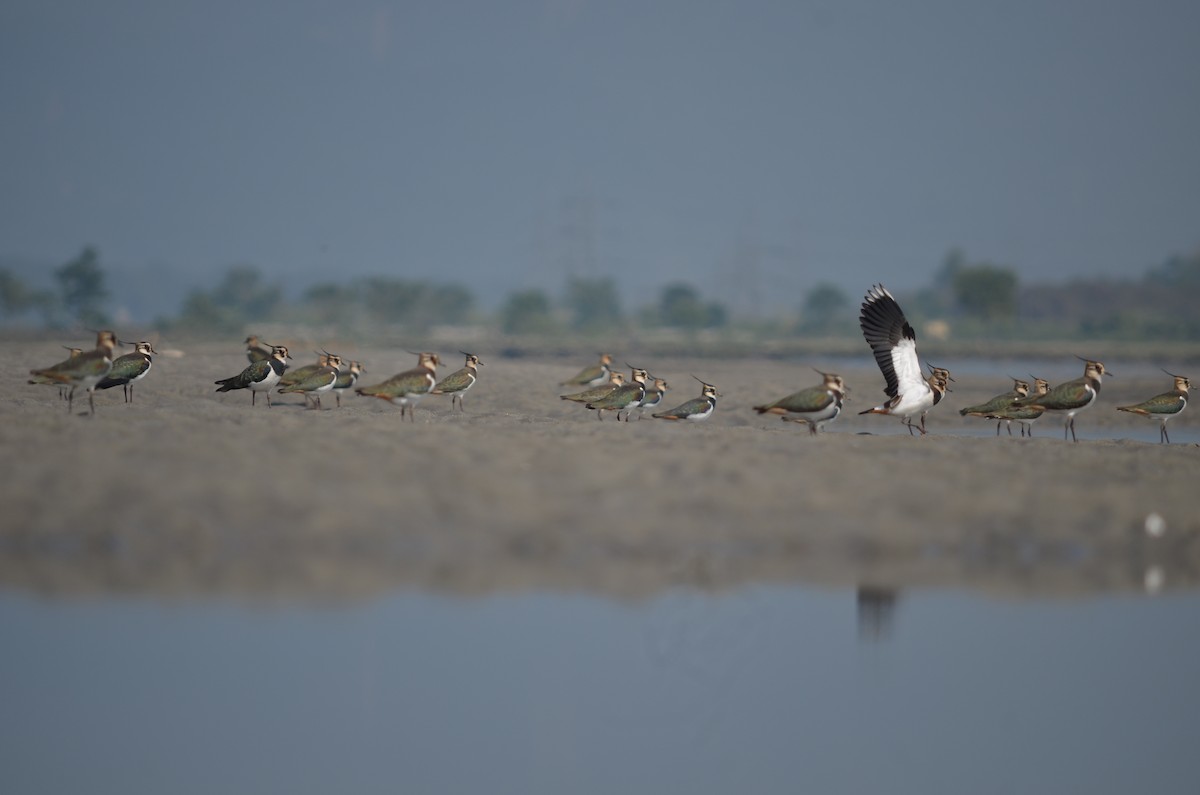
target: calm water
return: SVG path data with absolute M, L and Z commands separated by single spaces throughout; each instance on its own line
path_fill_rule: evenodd
M 250 607 L 218 601 L 168 604 L 129 600 L 43 601 L 16 593 L 0 593 L 0 628 L 5 640 L 0 672 L 0 787 L 4 792 L 175 793 L 251 792 L 728 793 L 736 792 L 1057 793 L 1197 792 L 1200 764 L 1193 750 L 1200 728 L 1199 594 L 1102 596 L 1058 601 L 1012 601 L 953 591 L 889 591 L 748 588 L 721 595 L 679 590 L 636 604 L 550 593 L 470 599 L 407 592 L 351 607 Z

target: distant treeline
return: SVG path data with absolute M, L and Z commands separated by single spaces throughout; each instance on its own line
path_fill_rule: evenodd
M 612 278 L 570 278 L 558 296 L 537 288 L 510 292 L 497 311 L 481 311 L 470 289 L 458 283 L 435 283 L 383 275 L 311 285 L 297 300 L 287 301 L 282 284 L 267 281 L 253 265 L 228 268 L 213 287 L 191 289 L 176 315 L 157 318 L 153 325 L 163 332 L 212 337 L 234 335 L 266 322 L 317 325 L 368 335 L 382 327 L 420 333 L 436 326 L 482 326 L 509 335 L 610 334 L 640 329 L 668 328 L 692 333 L 733 329 L 765 336 L 856 336 L 858 298 L 829 283 L 817 283 L 801 297 L 792 314 L 769 318 L 732 318 L 724 303 L 706 298 L 694 285 L 679 281 L 662 287 L 655 303 L 630 309 L 623 306 Z M 1062 284 L 1021 285 L 1013 268 L 986 262 L 972 262 L 958 249 L 949 253 L 929 285 L 906 291 L 902 285 L 889 285 L 917 320 L 955 339 L 1080 338 L 1143 340 L 1200 340 L 1200 316 L 1192 305 L 1200 291 L 1200 253 L 1174 257 L 1131 279 L 1085 279 Z M 6 325 L 99 326 L 111 322 L 111 296 L 98 251 L 90 246 L 55 271 L 53 289 L 32 289 L 8 269 L 0 268 L 0 321 Z

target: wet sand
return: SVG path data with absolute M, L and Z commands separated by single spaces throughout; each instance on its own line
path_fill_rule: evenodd
M 724 396 L 711 420 L 694 424 L 645 419 L 621 424 L 560 400 L 558 383 L 587 363 L 588 357 L 506 359 L 480 351 L 486 363 L 462 413 L 451 410 L 449 397 L 426 397 L 409 424 L 394 405 L 355 396 L 308 411 L 297 396 L 276 396 L 276 407 L 251 406 L 248 391 L 215 394 L 212 382 L 239 372 L 247 362 L 235 346 L 185 345 L 178 359 L 161 355 L 127 406 L 119 388 L 97 393 L 97 416 L 70 416 L 52 388 L 26 385 L 24 373 L 57 360 L 59 340 L 13 346 L 2 355 L 7 381 L 0 419 L 5 457 L 0 489 L 6 516 L 0 529 L 0 586 L 51 595 L 126 593 L 173 597 L 227 595 L 247 599 L 360 599 L 403 587 L 474 593 L 534 589 L 593 592 L 624 598 L 640 598 L 673 586 L 727 588 L 753 582 L 805 582 L 831 585 L 964 586 L 1008 594 L 1142 590 L 1150 577 L 1167 588 L 1194 587 L 1200 579 L 1199 449 L 1195 408 L 1170 423 L 1172 438 L 1189 442 L 1158 446 L 1156 425 L 1113 408 L 1164 391 L 1170 383 L 1148 363 L 1111 362 L 1131 375 L 1106 381 L 1099 403 L 1077 417 L 1078 444 L 1063 443 L 1061 418 L 1040 421 L 1035 439 L 994 437 L 994 423 L 957 416 L 957 409 L 1007 389 L 1004 376 L 957 374 L 953 394 L 929 415 L 929 436 L 912 439 L 896 419 L 854 413 L 882 400 L 882 378 L 869 358 L 838 368 L 853 390 L 846 414 L 816 438 L 804 426 L 753 413 L 751 406 L 818 382 L 808 364 L 834 370 L 830 362 L 658 358 L 643 363 L 671 383 L 667 407 L 699 394 L 691 373 L 717 385 Z M 347 349 L 340 352 L 366 362 L 370 384 L 412 366 L 415 357 L 393 349 Z M 1168 528 L 1160 539 L 1143 532 L 1148 513 L 1159 513 Z M 1061 364 L 1046 377 L 1076 378 L 1073 366 Z M 461 365 L 461 356 L 445 352 L 446 374 Z

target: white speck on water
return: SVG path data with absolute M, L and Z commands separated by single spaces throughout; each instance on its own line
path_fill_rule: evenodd
M 1162 590 L 1165 583 L 1165 573 L 1160 566 L 1151 566 L 1144 572 L 1144 589 L 1147 594 L 1155 594 Z
M 1157 538 L 1163 535 L 1166 530 L 1166 520 L 1156 512 L 1152 512 L 1146 516 L 1144 524 L 1145 531 L 1149 536 Z

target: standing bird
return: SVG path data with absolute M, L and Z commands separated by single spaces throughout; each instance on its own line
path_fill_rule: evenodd
M 431 394 L 451 394 L 452 410 L 456 400 L 461 411 L 465 411 L 463 404 L 463 395 L 473 386 L 477 379 L 477 367 L 484 364 L 476 355 L 460 351 L 466 357 L 464 367 L 447 376 L 437 383 L 433 389 Z
M 650 375 L 650 379 L 653 381 L 653 385 L 646 388 L 646 393 L 643 399 L 639 405 L 639 421 L 643 418 L 645 411 L 657 408 L 661 405 L 666 392 L 669 388 L 668 382 L 661 378 Z
M 618 422 L 624 410 L 628 423 L 631 410 L 639 406 L 646 393 L 645 385 L 648 375 L 646 370 L 631 366 L 631 382 L 618 387 L 602 398 L 586 404 L 586 408 L 597 411 L 597 419 L 602 419 L 603 412 L 609 410 L 615 410 Z
M 818 371 L 823 377 L 823 384 L 804 389 L 782 398 L 772 403 L 754 407 L 759 414 L 769 413 L 781 416 L 782 421 L 802 422 L 807 424 L 811 435 L 816 435 L 822 425 L 839 417 L 847 390 L 843 379 L 840 375 Z M 799 415 L 795 417 L 788 416 L 792 414 Z
M 916 335 L 893 296 L 880 284 L 872 287 L 866 294 L 860 313 L 860 327 L 886 380 L 885 392 L 890 399 L 881 405 L 864 410 L 858 414 L 883 414 L 899 416 L 912 435 L 914 431 L 913 418 L 927 412 L 940 398 L 937 387 L 925 380 L 916 350 Z M 918 429 L 924 436 L 926 432 L 923 426 Z
M 1013 378 L 1014 385 L 1011 391 L 996 396 L 981 404 L 960 409 L 960 416 L 974 416 L 992 419 L 994 414 L 1011 406 L 1016 400 L 1026 397 L 1029 393 L 1029 383 L 1023 380 Z M 998 420 L 996 435 L 999 436 L 1003 420 Z M 1011 421 L 1009 427 L 1009 434 L 1011 437 Z
M 108 375 L 97 384 L 97 389 L 108 389 L 119 385 L 123 387 L 125 402 L 132 402 L 133 384 L 146 376 L 152 367 L 151 353 L 157 355 L 150 342 L 142 341 L 134 345 L 135 351 L 116 358 Z
M 339 373 L 332 390 L 334 392 L 337 406 L 340 407 L 340 401 L 341 395 L 354 387 L 358 379 L 365 369 L 359 361 L 351 361 L 348 366 L 348 369 Z
M 217 393 L 241 389 L 250 389 L 252 396 L 252 406 L 255 405 L 257 392 L 261 391 L 266 392 L 267 406 L 271 408 L 270 390 L 278 384 L 288 367 L 286 360 L 291 358 L 286 346 L 276 345 L 271 347 L 271 358 L 252 363 L 236 376 L 215 381 L 218 386 Z
M 602 385 L 609 380 L 611 370 L 612 356 L 607 353 L 601 353 L 599 363 L 585 368 L 571 378 L 560 383 L 561 386 L 581 386 L 594 387 Z
M 44 369 L 29 371 L 32 376 L 48 378 L 52 381 L 71 386 L 68 395 L 68 413 L 72 413 L 74 392 L 82 386 L 88 393 L 90 413 L 94 416 L 94 391 L 98 383 L 108 375 L 114 365 L 112 356 L 117 340 L 113 331 L 98 331 L 96 349 L 78 355 Z
M 400 373 L 381 383 L 372 386 L 355 388 L 357 394 L 386 400 L 401 407 L 401 419 L 407 412 L 411 421 L 415 421 L 415 408 L 418 401 L 432 390 L 436 383 L 436 368 L 442 363 L 436 353 L 422 352 L 418 354 L 418 367 Z
M 58 387 L 59 395 L 60 400 L 67 400 L 70 386 L 57 379 L 43 375 L 28 380 L 27 383 L 31 385 L 53 385 Z M 83 349 L 69 346 L 61 346 L 69 351 L 69 359 L 59 364 L 64 364 L 83 353 Z
M 949 383 L 954 381 L 948 370 L 929 365 L 931 373 L 926 379 L 930 387 L 934 391 L 933 406 L 938 405 L 949 391 Z M 924 435 L 925 431 L 925 419 L 929 409 L 921 411 L 919 428 Z
M 245 339 L 246 351 L 248 360 L 252 364 L 258 361 L 264 361 L 271 358 L 272 354 L 270 349 L 262 346 L 258 337 L 254 335 L 250 335 Z
M 707 419 L 713 414 L 716 404 L 716 398 L 721 396 L 715 386 L 702 381 L 692 375 L 702 386 L 702 393 L 700 397 L 690 400 L 671 410 L 653 414 L 654 418 L 673 420 L 682 420 L 699 421 Z
M 315 372 L 302 380 L 285 386 L 281 386 L 277 391 L 282 394 L 299 392 L 304 394 L 306 407 L 314 409 L 322 409 L 321 394 L 332 390 L 339 376 L 339 372 L 342 361 L 338 355 L 325 353 L 326 364 Z
M 1112 376 L 1101 362 L 1076 357 L 1085 362 L 1084 375 L 1080 378 L 1061 384 L 1043 395 L 1034 397 L 1028 397 L 1016 402 L 1020 406 L 1041 406 L 1047 410 L 1066 412 L 1067 420 L 1064 426 L 1064 440 L 1069 432 L 1073 441 L 1077 441 L 1074 425 L 1075 414 L 1091 406 L 1098 396 L 1101 385 L 1101 377 L 1105 375 Z
M 611 371 L 607 383 L 577 393 L 566 395 L 561 395 L 559 399 L 585 404 L 604 397 L 625 383 L 623 374 L 618 371 Z
M 1028 435 L 1031 439 L 1033 424 L 1045 413 L 1045 408 L 1038 405 L 1021 405 L 1020 401 L 1014 401 L 1007 406 L 987 416 L 1000 422 L 1007 422 L 1011 429 L 1011 422 L 1015 420 L 1019 423 L 1022 438 Z M 1049 393 L 1049 383 L 1045 380 L 1033 376 L 1035 383 L 1032 397 L 1038 397 Z
M 1130 412 L 1159 421 L 1160 425 L 1160 443 L 1170 443 L 1166 428 L 1166 424 L 1169 419 L 1179 414 L 1187 405 L 1190 386 L 1190 380 L 1186 377 L 1163 371 L 1174 379 L 1174 389 L 1151 398 L 1141 403 L 1129 406 L 1118 407 L 1118 410 Z

